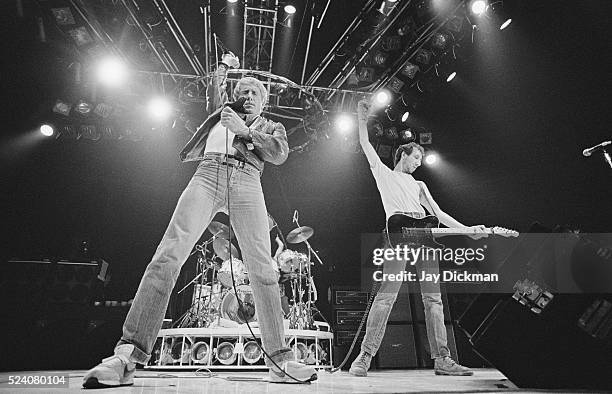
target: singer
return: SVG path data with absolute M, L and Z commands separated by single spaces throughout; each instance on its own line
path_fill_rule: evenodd
M 268 219 L 260 178 L 266 160 L 279 166 L 287 159 L 289 150 L 284 126 L 261 116 L 268 94 L 263 84 L 255 78 L 247 77 L 238 82 L 233 93 L 235 102 L 232 106 L 242 114 L 223 104 L 227 100 L 226 77 L 228 67 L 239 67 L 239 59 L 231 53 L 224 55 L 208 88 L 210 99 L 209 116 L 180 153 L 181 161 L 200 161 L 195 174 L 180 197 L 167 229 L 151 261 L 147 267 L 123 327 L 123 334 L 114 350 L 114 355 L 105 359 L 85 375 L 83 383 L 84 388 L 95 388 L 133 385 L 135 363 L 146 364 L 150 357 L 157 334 L 161 327 L 171 293 L 182 266 L 193 247 L 217 212 L 222 211 L 229 214 L 248 272 L 257 311 L 264 349 L 277 365 L 273 365 L 266 356 L 266 362 L 269 367 L 269 381 L 277 383 L 297 383 L 292 377 L 304 381 L 316 380 L 317 374 L 313 367 L 295 362 L 293 352 L 285 346 L 281 304 L 276 272 L 272 268 L 271 248 L 268 237 Z

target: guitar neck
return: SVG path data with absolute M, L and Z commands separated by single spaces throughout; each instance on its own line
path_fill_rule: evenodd
M 467 228 L 468 229 L 462 228 L 432 228 L 431 230 L 432 234 L 439 236 L 456 235 L 467 235 L 477 233 L 473 229 Z M 486 228 L 483 233 L 490 234 L 494 234 L 494 231 L 490 228 Z M 483 231 L 479 232 L 482 233 Z

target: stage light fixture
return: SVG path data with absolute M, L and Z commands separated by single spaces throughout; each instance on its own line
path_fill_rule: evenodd
M 312 344 L 308 346 L 308 350 L 309 354 L 307 359 L 305 363 L 310 364 L 320 363 L 326 360 L 327 360 L 327 354 L 321 346 L 317 344 L 313 343 Z
M 437 163 L 438 159 L 437 155 L 433 153 L 430 153 L 426 155 L 425 160 L 426 164 L 431 166 Z
M 380 121 L 376 120 L 373 120 L 368 126 L 368 130 L 370 131 L 378 138 L 382 137 L 384 134 L 384 130 Z
M 239 0 L 227 0 L 229 4 L 230 3 L 235 3 Z
M 407 143 L 414 140 L 415 138 L 414 133 L 413 133 L 411 128 L 406 128 L 408 129 L 403 130 L 399 133 L 399 137 L 403 143 Z
M 75 106 L 75 111 L 80 114 L 84 116 L 88 115 L 93 109 L 93 105 L 89 102 L 84 99 L 80 99 Z
M 262 355 L 262 351 L 260 345 L 255 341 L 249 341 L 244 345 L 243 358 L 247 363 L 252 364 L 256 363 L 260 359 Z
M 164 97 L 158 96 L 160 97 L 155 97 L 150 100 L 148 104 L 148 109 L 149 113 L 155 120 L 159 121 L 163 121 L 168 119 L 172 113 L 172 106 L 170 102 Z
M 432 35 L 431 41 L 430 39 L 431 45 L 432 47 L 437 49 L 440 50 L 444 50 L 448 45 L 451 39 L 449 35 L 444 33 L 436 32 Z
M 286 13 L 291 15 L 296 13 L 296 7 L 290 4 L 286 5 L 285 4 L 284 10 Z
M 336 117 L 334 124 L 338 131 L 343 134 L 348 134 L 354 127 L 354 121 L 353 117 L 347 114 L 341 114 Z
M 377 92 L 375 96 L 375 100 L 377 104 L 381 106 L 385 106 L 389 104 L 391 97 L 390 93 L 384 90 L 380 90 L 382 91 Z
M 171 356 L 174 362 L 177 363 L 188 364 L 190 357 L 190 344 L 182 338 L 177 338 L 173 343 L 171 347 Z
M 307 359 L 308 355 L 308 349 L 305 343 L 298 341 L 297 340 L 293 347 L 296 358 L 298 362 L 303 362 Z
M 216 357 L 219 362 L 224 365 L 229 365 L 234 363 L 237 357 L 236 351 L 235 353 L 234 348 L 234 344 L 227 342 L 222 342 L 217 346 L 216 351 Z
M 209 358 L 210 354 L 209 349 L 209 344 L 206 342 L 197 342 L 192 346 L 191 351 L 191 359 L 194 363 L 199 364 L 209 364 Z
M 446 79 L 446 81 L 450 83 L 456 76 L 457 73 L 454 71 L 450 73 Z
M 485 1 L 483 0 L 474 0 L 470 5 L 470 9 L 474 15 L 481 15 L 485 12 L 487 5 Z
M 402 123 L 403 122 L 406 122 L 408 119 L 410 115 L 409 111 L 405 111 L 407 112 L 404 112 L 401 118 Z
M 97 77 L 100 83 L 112 87 L 117 87 L 122 85 L 127 79 L 128 72 L 126 64 L 121 60 L 115 57 L 107 57 L 99 62 L 96 71 Z
M 398 136 L 397 128 L 394 126 L 385 129 L 385 134 L 386 138 L 392 141 L 393 141 L 397 140 Z
M 39 129 L 41 133 L 42 134 L 47 137 L 49 137 L 53 135 L 54 133 L 54 129 L 51 125 L 47 124 L 42 124 Z
M 58 99 L 54 105 L 52 110 L 55 114 L 56 113 L 60 114 L 64 116 L 69 116 L 70 111 L 72 107 L 72 105 L 71 104 Z

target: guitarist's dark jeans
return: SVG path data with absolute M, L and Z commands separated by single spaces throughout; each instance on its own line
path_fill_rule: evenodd
M 375 298 L 370 310 L 366 327 L 366 333 L 360 349 L 374 356 L 377 352 L 384 336 L 389 316 L 403 281 L 382 281 L 382 285 Z M 451 355 L 447 343 L 447 334 L 444 322 L 444 315 L 439 283 L 428 282 L 419 284 L 424 307 L 427 335 L 432 359 Z M 433 258 L 426 261 L 416 261 L 416 274 L 419 279 L 423 272 L 430 274 L 439 274 L 439 262 Z M 383 274 L 398 274 L 406 269 L 406 260 L 396 261 L 385 261 L 383 268 Z M 385 248 L 389 244 L 385 241 Z

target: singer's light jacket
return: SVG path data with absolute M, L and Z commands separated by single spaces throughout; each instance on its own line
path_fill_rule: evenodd
M 245 160 L 254 166 L 262 173 L 265 160 L 278 166 L 286 161 L 289 151 L 286 130 L 282 124 L 259 116 L 249 126 L 252 132 L 252 142 L 235 135 L 232 145 Z M 196 132 L 180 152 L 180 158 L 183 162 L 203 160 L 206 143 L 210 130 L 220 121 L 220 114 L 224 104 L 227 100 L 227 93 L 225 87 L 226 74 L 224 68 L 219 68 L 208 87 L 209 103 L 208 109 L 211 114 L 198 128 Z

